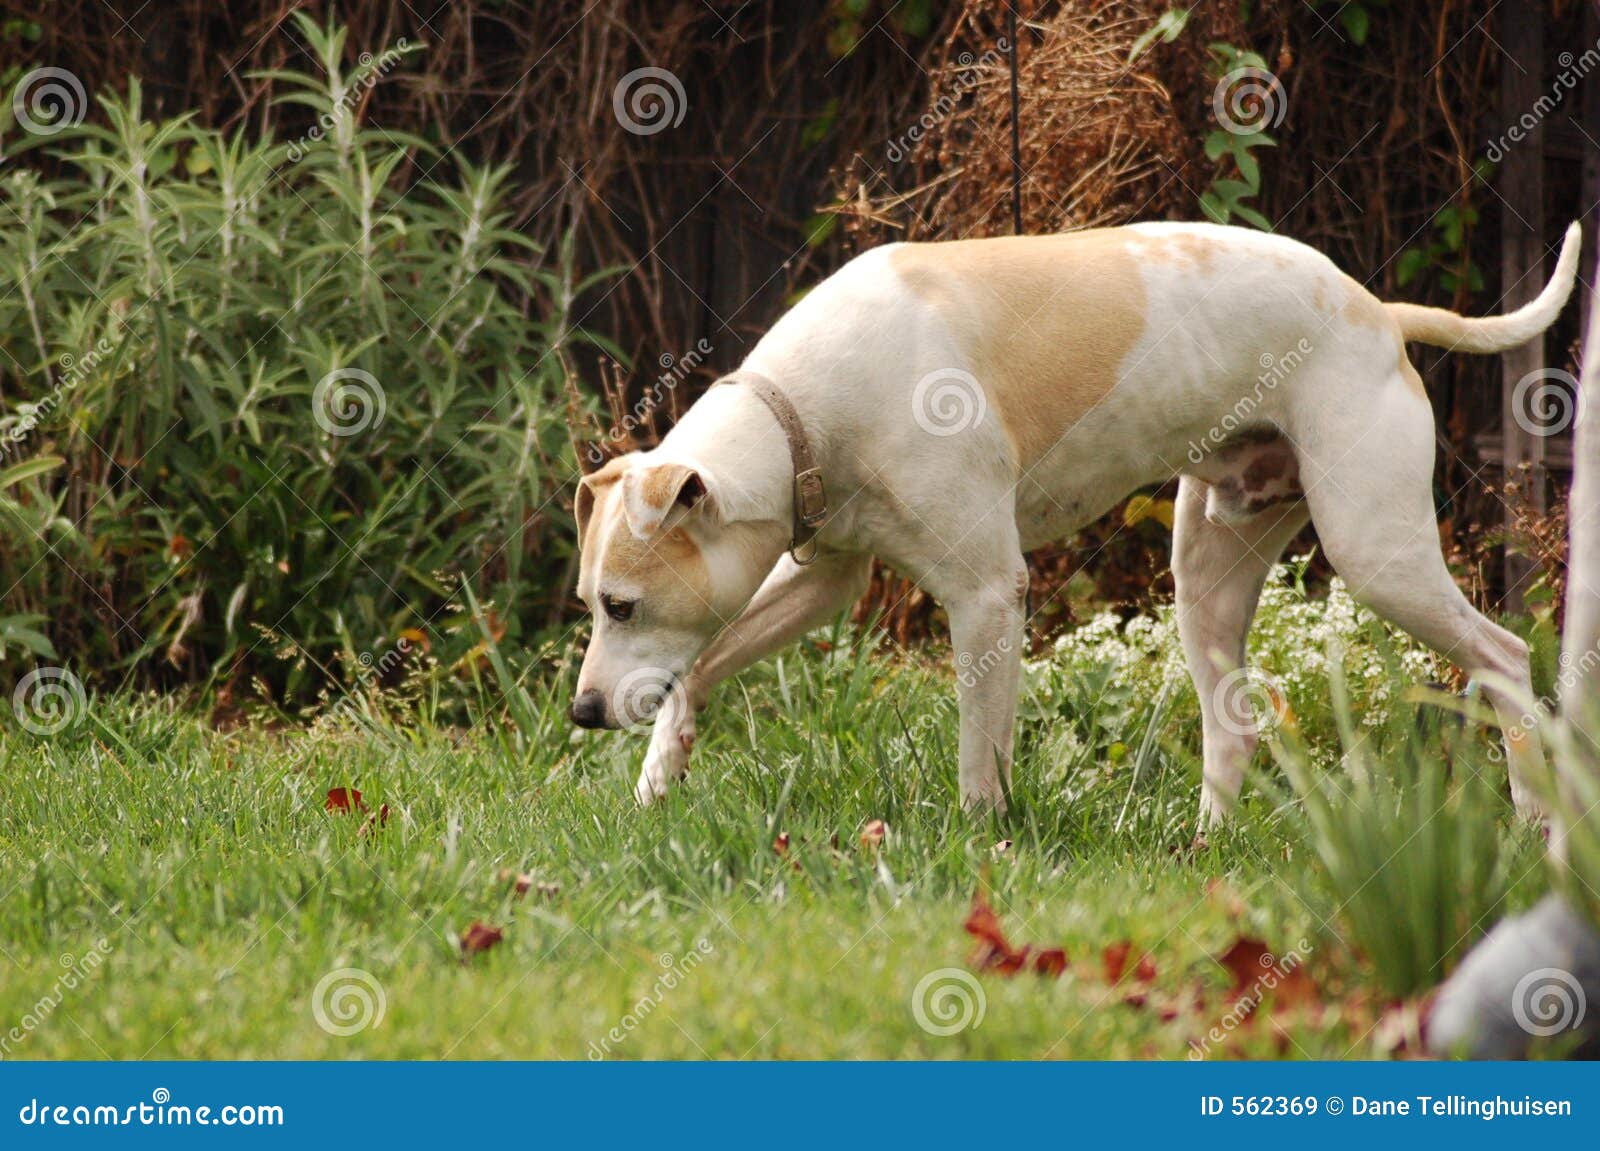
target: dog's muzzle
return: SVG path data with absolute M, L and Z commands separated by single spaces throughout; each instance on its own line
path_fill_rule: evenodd
M 602 692 L 592 689 L 582 693 L 575 697 L 570 707 L 570 717 L 573 723 L 579 727 L 591 729 L 606 727 L 607 713 L 606 698 Z

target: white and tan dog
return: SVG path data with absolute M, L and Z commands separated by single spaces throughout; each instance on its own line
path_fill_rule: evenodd
M 1380 301 L 1315 250 L 1271 233 L 1210 225 L 1158 223 L 1049 236 L 884 246 L 861 255 L 812 291 L 760 340 L 730 384 L 708 390 L 654 450 L 618 458 L 583 480 L 575 502 L 582 553 L 578 591 L 595 621 L 572 708 L 574 722 L 596 728 L 655 720 L 636 794 L 648 803 L 686 771 L 697 711 L 713 685 L 844 611 L 863 593 L 873 555 L 912 577 L 946 607 L 959 670 L 959 789 L 965 805 L 1002 805 L 1009 780 L 1028 579 L 1023 552 L 1081 529 L 1136 489 L 1181 475 L 1173 551 L 1179 630 L 1203 714 L 1202 823 L 1224 815 L 1236 800 L 1256 740 L 1242 679 L 1246 636 L 1267 571 L 1308 518 L 1354 597 L 1473 674 L 1480 675 L 1508 733 L 1513 790 L 1520 807 L 1531 804 L 1519 776 L 1543 754 L 1503 684 L 1530 688 L 1526 645 L 1472 608 L 1442 561 L 1432 499 L 1434 417 L 1404 342 L 1491 353 L 1526 342 L 1551 324 L 1570 295 L 1579 259 L 1579 225 L 1569 228 L 1553 278 L 1534 302 L 1506 316 L 1470 320 L 1450 311 Z M 826 489 L 827 514 L 806 565 L 788 552 L 798 537 L 796 479 L 810 453 Z

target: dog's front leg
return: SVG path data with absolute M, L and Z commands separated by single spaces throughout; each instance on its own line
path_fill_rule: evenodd
M 787 554 L 780 560 L 742 613 L 722 630 L 698 660 L 683 689 L 672 692 L 655 719 L 651 740 L 635 792 L 642 805 L 664 796 L 673 782 L 684 778 L 695 738 L 695 714 L 704 706 L 713 686 L 778 650 L 850 607 L 865 592 L 871 567 L 870 554 L 823 553 L 812 565 L 800 566 Z
M 1004 809 L 1010 785 L 1016 705 L 1019 692 L 1027 574 L 1020 562 L 1016 573 L 994 580 L 1003 587 L 985 585 L 946 604 L 952 631 L 960 717 L 959 748 L 959 784 L 962 805 L 969 810 Z
M 687 773 L 690 754 L 695 738 L 695 706 L 691 699 L 691 689 L 681 688 L 670 693 L 655 717 L 650 742 L 635 790 L 637 802 L 646 805 L 666 795 L 671 785 Z

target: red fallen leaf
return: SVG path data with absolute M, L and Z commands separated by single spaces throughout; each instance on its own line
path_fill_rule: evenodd
M 1291 1007 L 1301 1004 L 1321 1002 L 1321 992 L 1300 961 L 1294 960 L 1286 963 L 1284 958 L 1276 955 L 1261 940 L 1240 936 L 1218 961 L 1232 975 L 1234 982 L 1230 993 L 1235 997 L 1248 994 L 1272 997 L 1278 1006 Z
M 1128 960 L 1132 952 L 1132 942 L 1127 940 L 1121 940 L 1106 946 L 1102 952 L 1103 973 L 1108 984 L 1117 984 L 1127 971 Z M 1140 984 L 1147 984 L 1155 980 L 1157 972 L 1154 961 L 1147 953 L 1141 953 L 1134 966 L 1132 977 L 1133 981 Z
M 788 852 L 790 844 L 790 837 L 789 833 L 785 832 L 779 834 L 774 840 L 772 846 L 774 853 L 780 856 L 785 856 Z
M 888 826 L 882 819 L 875 819 L 868 822 L 863 829 L 860 836 L 861 847 L 871 850 L 876 849 L 885 841 L 888 833 Z
M 1059 977 L 1066 970 L 1066 955 L 1063 949 L 1041 949 L 1036 954 L 1032 946 L 1013 947 L 1005 936 L 999 918 L 980 891 L 975 893 L 971 910 L 964 924 L 965 930 L 976 938 L 977 944 L 970 962 L 972 967 L 1006 976 L 1013 975 L 1027 967 L 1032 955 L 1034 969 L 1038 974 Z
M 966 931 L 997 952 L 1009 953 L 1013 950 L 1005 937 L 998 917 L 981 892 L 974 894 L 972 906 L 964 925 Z
M 1107 983 L 1115 984 L 1119 981 L 1124 970 L 1128 955 L 1131 950 L 1131 942 L 1125 940 L 1107 945 L 1102 952 L 1103 972 Z
M 1046 948 L 1038 951 L 1034 957 L 1034 969 L 1038 974 L 1059 977 L 1065 972 L 1067 965 L 1067 956 L 1065 950 L 1061 948 Z
M 560 885 L 552 882 L 536 882 L 531 874 L 518 872 L 509 868 L 499 870 L 497 877 L 501 883 L 513 886 L 516 897 L 521 898 L 531 890 L 548 899 L 558 894 L 560 890 Z
M 460 936 L 460 946 L 464 957 L 488 950 L 501 942 L 504 937 L 503 931 L 499 928 L 475 920 Z
M 500 882 L 513 885 L 517 896 L 524 895 L 532 886 L 534 881 L 531 875 L 517 872 L 512 869 L 506 868 L 499 871 L 498 876 Z
M 358 811 L 365 811 L 361 792 L 355 788 L 337 787 L 328 790 L 325 803 L 325 809 L 330 812 L 337 811 L 343 812 Z

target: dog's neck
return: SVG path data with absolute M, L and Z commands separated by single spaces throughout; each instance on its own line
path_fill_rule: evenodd
M 703 470 L 724 521 L 770 523 L 782 528 L 780 551 L 787 546 L 794 529 L 794 464 L 787 439 L 771 409 L 752 391 L 734 383 L 713 388 L 698 400 L 651 454 L 659 459 L 685 463 Z M 828 463 L 814 417 L 796 402 L 797 413 L 826 480 Z

